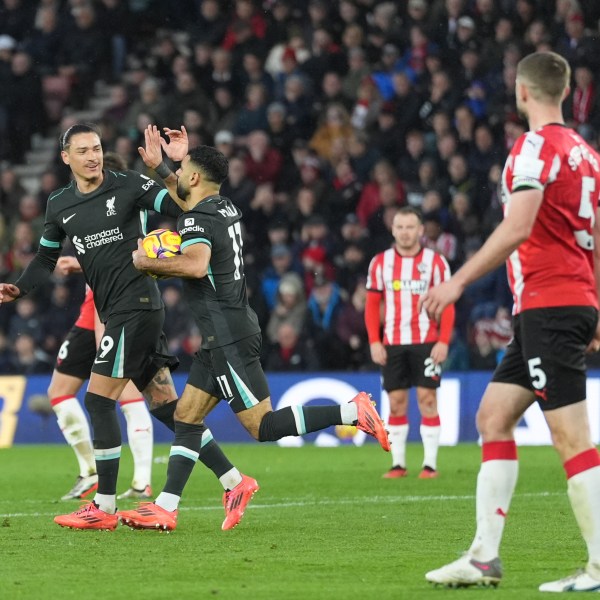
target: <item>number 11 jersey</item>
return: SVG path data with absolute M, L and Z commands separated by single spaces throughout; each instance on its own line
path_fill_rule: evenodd
M 508 277 L 514 300 L 513 315 L 532 308 L 563 306 L 598 306 L 594 273 L 593 230 L 600 193 L 600 157 L 575 131 L 561 124 L 548 124 L 535 131 L 527 132 L 518 139 L 507 159 L 502 176 L 502 196 L 505 216 L 510 210 L 510 195 L 523 190 L 537 189 L 543 192 L 543 200 L 530 236 L 512 253 L 507 262 Z
M 248 303 L 242 251 L 241 212 L 228 198 L 218 195 L 205 198 L 191 210 L 184 213 L 178 218 L 177 227 L 182 240 L 181 246 L 182 252 L 188 246 L 199 243 L 207 244 L 212 249 L 207 275 L 200 279 L 195 278 L 183 279 L 184 293 L 202 337 L 202 348 L 209 349 L 224 346 L 260 332 L 257 316 Z

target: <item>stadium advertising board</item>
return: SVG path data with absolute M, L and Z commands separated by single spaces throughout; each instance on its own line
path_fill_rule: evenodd
M 41 443 L 65 443 L 45 395 L 50 379 L 46 376 L 23 377 L 19 376 L 1 376 L 0 381 L 0 449 L 16 444 Z M 268 374 L 274 408 L 327 401 L 345 403 L 362 389 L 371 393 L 385 421 L 389 412 L 387 396 L 381 389 L 379 373 L 350 374 L 345 373 Z M 491 374 L 486 372 L 446 373 L 439 394 L 439 406 L 441 418 L 441 445 L 478 441 L 475 425 L 475 417 L 479 401 Z M 286 437 L 278 442 L 281 446 L 297 447 L 310 443 L 326 446 L 373 443 L 365 434 L 348 427 L 337 427 L 300 438 Z M 252 440 L 241 426 L 225 403 L 221 403 L 206 420 L 219 442 L 247 442 Z M 527 412 L 516 430 L 517 445 L 550 445 L 550 436 L 541 411 L 535 404 Z M 600 444 L 600 371 L 590 372 L 587 384 L 591 428 L 594 442 Z M 415 397 L 411 396 L 409 418 L 411 425 L 409 441 L 419 441 L 419 417 Z M 169 443 L 173 434 L 155 420 L 155 441 Z M 179 393 L 184 389 L 186 375 L 176 375 L 174 379 Z M 126 431 L 124 419 L 120 414 L 124 436 Z

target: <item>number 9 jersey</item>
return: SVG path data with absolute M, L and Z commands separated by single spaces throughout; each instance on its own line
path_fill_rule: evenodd
M 202 349 L 209 349 L 224 346 L 260 332 L 257 316 L 248 303 L 242 251 L 241 212 L 228 198 L 218 195 L 205 198 L 191 210 L 180 215 L 177 222 L 177 228 L 181 238 L 181 251 L 193 244 L 201 243 L 209 246 L 211 253 L 207 275 L 200 279 L 183 279 L 184 293 L 202 337 Z
M 505 165 L 502 177 L 502 193 L 505 216 L 510 209 L 510 195 L 522 190 L 535 189 L 543 191 L 543 200 L 529 238 L 512 253 L 507 262 L 509 281 L 514 299 L 513 315 L 532 308 L 563 306 L 598 306 L 594 274 L 593 245 L 593 232 L 600 191 L 600 157 L 575 131 L 561 124 L 549 124 L 521 136 L 514 145 Z

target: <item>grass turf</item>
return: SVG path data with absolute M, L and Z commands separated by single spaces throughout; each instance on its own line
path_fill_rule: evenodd
M 0 598 L 8 600 L 95 598 L 132 599 L 240 598 L 290 600 L 321 599 L 439 599 L 447 597 L 528 599 L 548 596 L 537 592 L 539 583 L 567 575 L 585 563 L 586 553 L 567 500 L 565 478 L 553 448 L 532 447 L 520 449 L 520 477 L 510 514 L 502 549 L 505 575 L 499 589 L 448 590 L 429 586 L 423 573 L 455 559 L 469 546 L 474 530 L 474 491 L 481 450 L 473 444 L 440 449 L 438 480 L 417 479 L 422 452 L 420 444 L 408 445 L 409 478 L 385 480 L 380 477 L 389 466 L 389 457 L 372 443 L 360 447 L 283 449 L 275 445 L 225 445 L 226 452 L 241 470 L 257 478 L 261 486 L 238 528 L 226 533 L 219 529 L 223 518 L 220 483 L 199 464 L 194 471 L 181 506 L 178 529 L 171 534 L 134 530 L 121 526 L 114 532 L 76 531 L 61 528 L 51 521 L 54 515 L 77 509 L 78 501 L 64 502 L 56 500 L 72 486 L 76 470 L 74 457 L 67 446 L 20 446 L 0 451 Z M 131 475 L 131 457 L 125 449 L 121 470 L 119 492 L 128 487 Z M 157 494 L 165 480 L 166 464 L 154 464 L 153 483 Z M 169 448 L 157 445 L 154 456 L 166 456 Z M 134 507 L 134 501 L 122 501 L 118 508 Z

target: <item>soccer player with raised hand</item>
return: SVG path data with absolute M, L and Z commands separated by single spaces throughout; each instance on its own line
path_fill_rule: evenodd
M 133 265 L 142 272 L 181 277 L 186 298 L 202 336 L 202 347 L 195 357 L 186 386 L 175 411 L 175 441 L 170 454 L 166 486 L 154 503 L 143 504 L 137 510 L 120 512 L 124 524 L 141 529 L 175 529 L 179 501 L 201 446 L 203 420 L 221 399 L 225 399 L 243 426 L 258 441 L 274 441 L 286 436 L 297 436 L 340 424 L 352 424 L 376 438 L 385 451 L 389 451 L 389 443 L 384 426 L 368 395 L 362 392 L 346 404 L 339 406 L 294 406 L 273 411 L 267 382 L 260 363 L 261 333 L 256 315 L 248 303 L 244 265 L 240 210 L 227 198 L 218 193 L 228 174 L 228 161 L 222 153 L 209 146 L 200 146 L 186 153 L 178 170 L 177 195 L 184 200 L 185 212 L 179 217 L 177 227 L 182 240 L 181 255 L 159 259 L 148 258 L 139 241 L 137 250 L 133 252 Z M 231 507 L 231 516 L 237 514 L 239 499 L 232 492 L 225 497 L 226 507 Z M 245 496 L 250 497 L 258 488 L 254 480 L 247 478 Z M 146 131 L 156 141 L 145 145 L 151 148 L 160 147 L 156 128 Z M 229 516 L 222 525 L 224 529 L 230 528 Z M 159 157 L 153 156 L 153 164 L 158 165 Z
M 121 449 L 121 433 L 115 410 L 116 401 L 130 380 L 141 390 L 154 416 L 172 428 L 176 394 L 170 371 L 178 361 L 169 354 L 163 331 L 164 307 L 156 282 L 135 269 L 130 259 L 139 237 L 145 234 L 146 211 L 151 209 L 176 218 L 181 212 L 179 198 L 148 177 L 134 171 L 117 172 L 103 169 L 103 153 L 100 136 L 95 127 L 77 123 L 60 137 L 61 159 L 71 168 L 73 179 L 69 185 L 49 195 L 45 227 L 36 256 L 15 284 L 0 283 L 0 303 L 13 301 L 30 292 L 49 277 L 54 269 L 66 236 L 70 239 L 87 281 L 93 291 L 97 310 L 105 328 L 94 360 L 85 402 L 92 424 L 95 459 L 98 477 L 98 488 L 94 500 L 73 513 L 54 517 L 58 525 L 79 529 L 115 529 L 118 523 L 116 512 L 116 487 Z M 225 457 L 207 428 L 203 428 L 200 460 L 216 474 L 227 492 L 242 482 L 242 475 Z

